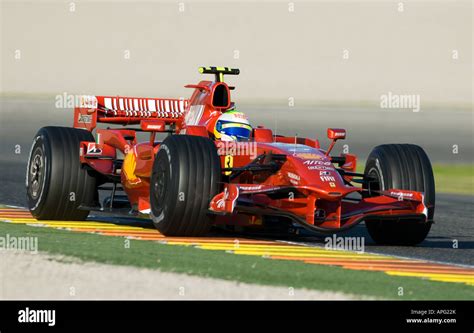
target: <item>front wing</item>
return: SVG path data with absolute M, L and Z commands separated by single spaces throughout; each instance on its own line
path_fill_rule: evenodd
M 338 232 L 354 226 L 364 220 L 374 218 L 392 220 L 406 220 L 410 223 L 422 223 L 433 222 L 427 220 L 428 208 L 424 201 L 424 196 L 422 192 L 394 189 L 378 192 L 376 196 L 367 196 L 368 190 L 353 187 L 343 194 L 337 193 L 328 193 L 312 186 L 282 186 L 238 184 L 229 183 L 225 185 L 224 191 L 215 196 L 211 201 L 209 209 L 211 213 L 220 215 L 243 214 L 266 216 L 264 215 L 287 217 L 308 229 L 320 232 Z

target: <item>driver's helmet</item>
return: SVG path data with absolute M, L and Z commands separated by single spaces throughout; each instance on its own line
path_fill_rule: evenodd
M 224 113 L 219 117 L 215 125 L 214 130 L 214 135 L 217 140 L 228 141 L 248 141 L 251 135 L 252 129 L 248 120 L 248 119 L 244 113 L 233 110 Z

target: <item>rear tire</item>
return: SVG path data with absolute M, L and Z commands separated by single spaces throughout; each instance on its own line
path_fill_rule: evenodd
M 151 215 L 155 227 L 163 234 L 169 236 L 201 236 L 209 232 L 212 225 L 212 221 L 208 214 L 208 208 L 211 200 L 218 192 L 221 175 L 220 161 L 215 145 L 210 139 L 198 136 L 180 135 L 172 135 L 165 139 L 156 155 L 151 176 L 150 193 Z
M 86 170 L 81 164 L 79 158 L 80 141 L 94 141 L 92 134 L 87 130 L 63 127 L 45 127 L 40 129 L 34 139 L 29 158 L 26 176 L 27 198 L 28 206 L 31 213 L 37 220 L 85 220 L 90 211 L 78 209 L 79 205 L 92 205 L 97 192 L 96 180 L 91 171 Z
M 403 219 L 394 221 L 371 218 L 365 221 L 369 233 L 373 240 L 378 244 L 403 245 L 415 245 L 423 241 L 426 237 L 430 230 L 434 215 L 435 197 L 435 186 L 432 168 L 428 157 L 422 148 L 418 146 L 409 144 L 388 144 L 375 147 L 369 156 L 366 164 L 364 174 L 372 177 L 376 179 L 363 186 L 368 189 L 370 197 L 378 195 L 375 191 L 382 190 L 387 190 L 391 188 L 424 192 L 425 202 L 428 208 L 428 217 L 427 222 L 421 222 L 413 220 Z

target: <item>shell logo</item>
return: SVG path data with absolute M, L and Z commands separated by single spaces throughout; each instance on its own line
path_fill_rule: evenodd
M 135 175 L 136 161 L 136 157 L 132 149 L 126 156 L 125 156 L 122 167 L 122 172 L 124 175 L 126 179 L 128 184 L 132 185 L 136 185 L 141 183 L 141 179 Z

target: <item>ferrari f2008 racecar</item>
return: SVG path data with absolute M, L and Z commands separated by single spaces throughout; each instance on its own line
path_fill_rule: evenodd
M 367 159 L 364 173 L 356 173 L 356 156 L 352 154 L 330 155 L 334 144 L 346 138 L 346 130 L 337 128 L 327 128 L 327 136 L 332 142 L 326 150 L 321 148 L 318 140 L 300 137 L 281 136 L 262 126 L 252 128 L 244 114 L 235 110 L 230 93 L 234 88 L 224 82 L 224 75 L 238 75 L 240 70 L 223 67 L 201 67 L 200 73 L 215 75 L 214 79 L 184 86 L 194 90 L 189 99 L 180 99 L 104 96 L 82 96 L 74 112 L 74 128 L 60 127 L 42 127 L 34 138 L 29 159 L 26 180 L 28 206 L 33 216 L 40 220 L 85 220 L 91 210 L 117 210 L 124 205 L 124 199 L 118 200 L 117 191 L 123 191 L 128 213 L 149 216 L 158 230 L 165 235 L 180 236 L 203 236 L 214 226 L 264 228 L 268 223 L 298 226 L 321 233 L 336 233 L 352 227 L 363 221 L 375 243 L 413 245 L 424 240 L 433 222 L 435 203 L 435 189 L 431 164 L 423 149 L 412 144 L 386 144 L 375 147 Z M 102 203 L 99 199 L 99 190 L 111 193 Z M 148 135 L 140 143 L 137 136 Z M 107 128 L 104 124 L 116 125 Z

